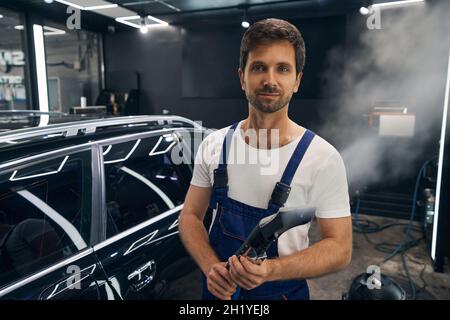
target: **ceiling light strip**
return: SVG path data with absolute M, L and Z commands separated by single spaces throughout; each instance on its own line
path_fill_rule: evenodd
M 405 0 L 401 1 L 397 1 L 381 3 L 374 4 L 369 7 L 371 8 L 388 8 L 392 7 L 401 6 L 412 4 L 422 3 L 426 0 Z

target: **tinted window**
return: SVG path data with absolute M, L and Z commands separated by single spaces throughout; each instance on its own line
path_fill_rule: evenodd
M 136 140 L 118 144 L 104 146 L 103 151 L 104 157 L 107 211 L 109 220 L 108 228 L 108 237 L 125 230 L 160 214 L 183 203 L 191 177 L 191 167 L 180 160 L 182 155 L 178 142 L 172 134 Z
M 25 55 L 24 44 L 24 27 L 23 16 L 15 12 L 0 8 L 0 96 L 0 110 L 20 110 L 29 108 L 29 103 L 27 103 L 26 84 L 26 75 L 25 68 L 27 63 Z
M 0 274 L 0 286 L 16 279 L 30 274 L 46 266 L 71 255 L 87 247 L 89 241 L 91 205 L 91 181 L 90 152 L 86 151 L 37 163 L 0 174 L 0 240 L 2 238 Z

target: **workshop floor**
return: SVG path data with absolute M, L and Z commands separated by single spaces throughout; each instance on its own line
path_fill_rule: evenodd
M 352 262 L 345 270 L 318 278 L 308 280 L 311 299 L 316 300 L 341 300 L 343 293 L 347 292 L 353 279 L 360 274 L 366 271 L 367 267 L 371 265 L 378 265 L 388 254 L 376 250 L 368 240 L 373 243 L 387 242 L 392 243 L 401 243 L 404 236 L 402 227 L 391 227 L 380 232 L 365 235 L 353 232 L 353 251 Z M 433 299 L 450 299 L 450 271 L 449 264 L 445 265 L 443 274 L 434 271 L 423 239 L 417 246 L 410 249 L 406 252 L 407 267 L 416 287 L 416 299 L 426 300 Z M 201 293 L 201 275 L 199 269 L 177 281 L 176 286 L 166 289 L 161 299 L 200 299 Z M 382 273 L 392 278 L 406 291 L 407 299 L 411 298 L 411 290 L 402 265 L 402 258 L 398 255 L 380 266 Z M 367 219 L 375 222 L 380 226 L 392 223 L 406 223 L 406 220 L 402 220 L 371 216 L 359 215 L 361 219 Z M 317 223 L 313 222 L 310 231 L 310 245 L 321 239 Z
M 371 265 L 379 265 L 388 254 L 376 250 L 373 244 L 369 243 L 368 240 L 373 243 L 390 242 L 388 243 L 402 243 L 404 236 L 403 227 L 392 227 L 377 233 L 366 234 L 366 238 L 363 234 L 353 232 L 353 249 L 352 262 L 345 270 L 318 278 L 309 280 L 310 291 L 311 299 L 318 300 L 332 300 L 341 299 L 343 293 L 348 291 L 352 281 L 356 276 L 366 271 L 367 267 Z M 421 290 L 416 291 L 416 299 L 426 300 L 433 299 L 445 300 L 450 298 L 450 269 L 448 265 L 445 265 L 443 273 L 434 272 L 424 239 L 417 246 L 410 249 L 406 252 L 406 259 L 409 272 L 416 288 Z M 394 279 L 406 292 L 406 298 L 410 300 L 412 291 L 403 268 L 401 256 L 399 254 L 379 267 L 382 273 Z M 406 223 L 408 220 L 402 220 L 371 216 L 360 215 L 360 219 L 367 219 L 376 223 L 381 226 L 391 223 Z M 313 223 L 310 230 L 310 245 L 318 241 L 320 237 L 319 229 L 316 223 Z

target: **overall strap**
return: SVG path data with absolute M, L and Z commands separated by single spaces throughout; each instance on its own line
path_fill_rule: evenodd
M 290 185 L 299 165 L 300 165 L 302 159 L 315 135 L 315 133 L 309 130 L 307 130 L 297 145 L 285 169 L 280 182 L 277 182 L 272 194 L 271 198 L 269 202 L 269 209 L 273 211 L 274 213 L 279 211 L 280 208 L 283 207 L 288 198 L 291 189 Z
M 215 170 L 224 170 L 226 171 L 227 166 L 227 162 L 229 154 L 230 146 L 232 138 L 238 124 L 239 123 L 234 123 L 228 130 L 224 139 L 222 147 L 221 154 L 219 160 L 219 165 L 217 169 Z
M 228 184 L 227 164 L 232 137 L 236 129 L 238 122 L 236 122 L 229 128 L 224 139 L 220 156 L 218 168 L 214 170 L 213 187 L 212 193 L 210 201 L 210 207 L 214 209 L 217 204 L 217 194 L 225 195 L 227 194 Z

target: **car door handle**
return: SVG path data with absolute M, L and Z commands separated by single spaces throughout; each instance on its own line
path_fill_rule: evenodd
M 151 260 L 146 263 L 138 268 L 130 274 L 127 276 L 128 280 L 132 282 L 131 283 L 132 288 L 136 291 L 140 290 L 147 285 L 154 279 L 156 272 L 156 264 L 154 260 Z

